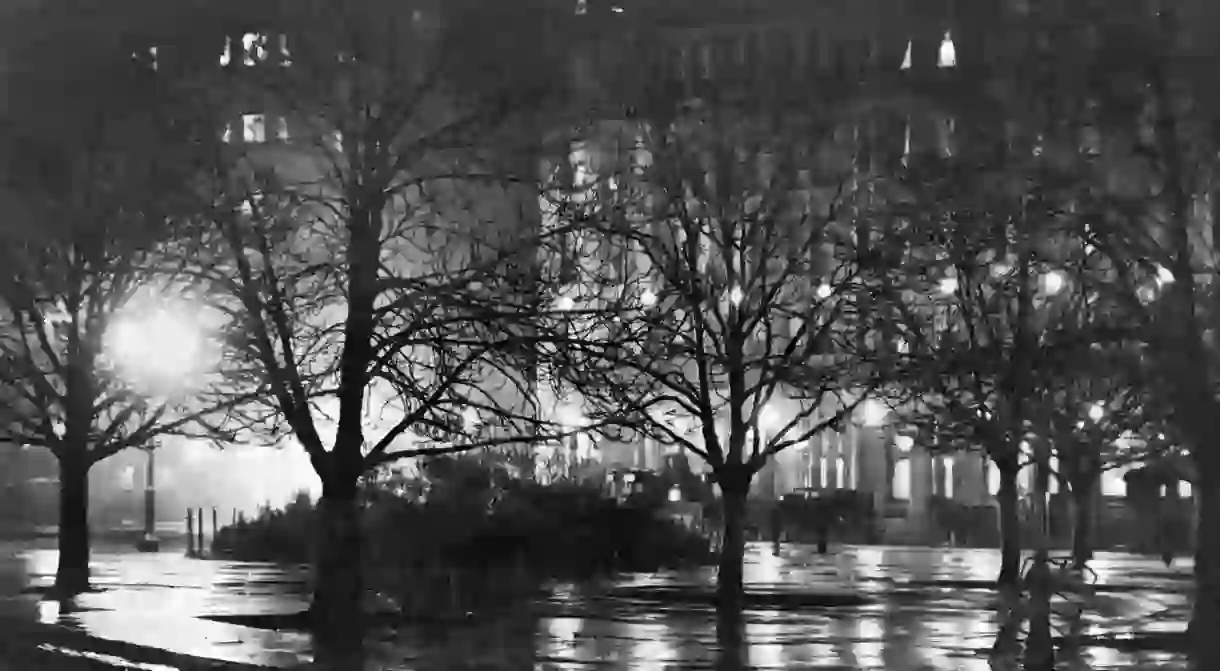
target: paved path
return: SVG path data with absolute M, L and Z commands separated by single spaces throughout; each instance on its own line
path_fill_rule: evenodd
M 994 595 L 980 584 L 994 578 L 999 562 L 995 551 L 870 547 L 837 548 L 823 556 L 804 546 L 785 546 L 776 557 L 767 544 L 752 544 L 747 552 L 746 579 L 750 589 L 810 593 L 863 594 L 873 603 L 849 608 L 760 609 L 746 614 L 751 665 L 769 669 L 833 666 L 842 669 L 963 670 L 988 668 L 985 655 L 995 637 Z M 211 615 L 295 612 L 305 607 L 305 571 L 255 563 L 188 560 L 179 553 L 139 554 L 97 553 L 94 571 L 102 592 L 81 597 L 75 612 L 66 612 L 59 603 L 16 594 L 20 585 L 49 583 L 54 571 L 54 551 L 34 550 L 0 558 L 0 592 L 11 595 L 0 603 L 8 616 L 81 630 L 103 639 L 153 646 L 200 657 L 294 668 L 311 660 L 310 638 L 303 633 L 269 631 L 199 619 Z M 371 671 L 455 669 L 455 661 L 501 660 L 519 665 L 472 668 L 635 669 L 707 668 L 715 654 L 713 616 L 706 603 L 615 598 L 605 588 L 680 587 L 709 590 L 715 577 L 712 569 L 625 576 L 612 586 L 560 585 L 546 601 L 501 620 L 430 630 L 406 629 L 372 646 Z M 1136 629 L 1184 627 L 1190 571 L 1188 562 L 1167 570 L 1157 558 L 1101 553 L 1094 564 L 1102 583 L 1126 589 L 1093 597 L 1079 619 L 1072 608 L 1062 607 L 1060 621 L 1092 636 Z M 1098 647 L 1083 652 L 1091 669 L 1139 668 L 1154 659 Z M 961 581 L 980 581 L 979 588 L 962 589 Z

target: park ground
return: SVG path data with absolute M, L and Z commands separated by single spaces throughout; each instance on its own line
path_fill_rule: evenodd
M 309 634 L 293 630 L 288 616 L 306 607 L 307 573 L 303 567 L 189 559 L 173 546 L 154 554 L 137 554 L 121 546 L 99 547 L 93 562 L 98 591 L 67 604 L 45 598 L 42 592 L 54 576 L 55 550 L 26 543 L 7 543 L 0 558 L 0 633 L 0 669 L 142 669 L 149 671 L 310 667 L 314 658 Z M 996 635 L 995 596 L 988 584 L 998 569 L 998 554 L 993 550 L 843 546 L 824 556 L 805 545 L 785 545 L 777 556 L 761 542 L 747 550 L 746 581 L 753 595 L 746 626 L 750 666 L 760 669 L 807 668 L 914 670 L 996 669 L 990 651 Z M 624 575 L 596 584 L 554 584 L 545 598 L 500 616 L 437 623 L 419 622 L 371 637 L 367 670 L 382 671 L 464 668 L 657 669 L 710 668 L 716 652 L 710 596 L 713 570 Z M 1099 583 L 1093 593 L 1058 606 L 1060 632 L 1076 638 L 1080 648 L 1063 662 L 1066 669 L 1185 668 L 1184 656 L 1171 645 L 1139 645 L 1138 634 L 1181 632 L 1189 615 L 1190 563 L 1165 567 L 1158 558 L 1101 552 L 1093 564 Z

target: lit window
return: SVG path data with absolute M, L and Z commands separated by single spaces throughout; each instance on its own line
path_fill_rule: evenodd
M 956 67 L 956 56 L 955 47 L 949 31 L 946 31 L 939 49 L 938 60 L 938 67 L 945 68 Z
M 260 114 L 250 114 L 242 116 L 243 124 L 243 141 L 255 143 L 265 141 L 265 127 L 264 116 Z
M 911 476 L 909 459 L 903 458 L 895 462 L 894 466 L 893 479 L 891 483 L 891 492 L 894 499 L 901 500 L 910 500 L 910 494 Z
M 987 472 L 988 493 L 993 496 L 998 494 L 1000 487 L 1000 471 L 998 467 L 994 462 L 988 461 Z
M 1059 493 L 1059 479 L 1057 475 L 1059 471 L 1059 462 L 1057 457 L 1052 456 L 1049 461 L 1049 468 L 1051 472 L 1048 479 L 1048 494 L 1055 494 Z
M 952 499 L 954 496 L 954 459 L 950 456 L 942 456 L 943 472 L 943 487 L 942 491 L 945 498 Z
M 836 489 L 844 489 L 846 486 L 846 460 L 840 455 L 836 460 Z
M 243 56 L 245 65 L 252 66 L 257 62 L 266 60 L 266 45 L 267 41 L 265 36 L 257 33 L 247 33 L 242 36 Z
M 1179 481 L 1178 488 L 1178 494 L 1180 498 L 1187 499 L 1192 498 L 1193 493 L 1191 483 L 1186 481 Z
M 224 46 L 219 58 L 219 63 L 222 67 L 230 64 L 232 52 L 232 43 L 231 38 L 225 36 Z
M 819 487 L 823 489 L 828 487 L 827 457 L 823 454 L 819 459 Z

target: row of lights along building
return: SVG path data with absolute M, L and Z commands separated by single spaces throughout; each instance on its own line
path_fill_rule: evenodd
M 877 30 L 876 8 L 859 5 L 851 10 L 815 2 L 801 8 L 778 8 L 781 3 L 764 3 L 766 10 L 739 10 L 665 19 L 666 28 L 646 32 L 655 43 L 638 46 L 650 55 L 658 79 L 681 88 L 679 96 L 694 96 L 712 86 L 737 86 L 746 81 L 766 80 L 797 88 L 829 69 L 841 76 L 864 78 L 876 75 L 942 76 L 972 59 L 983 63 L 993 45 L 987 43 L 981 23 L 1014 10 L 999 3 L 975 3 L 971 15 L 941 7 L 939 15 L 911 9 L 920 3 L 902 2 Z M 877 510 L 887 511 L 891 540 L 931 538 L 936 535 L 932 501 L 938 498 L 981 509 L 993 507 L 997 476 L 984 457 L 974 453 L 934 456 L 912 440 L 893 431 L 883 410 L 868 404 L 839 430 L 832 430 L 783 452 L 756 478 L 755 497 L 772 500 L 796 490 L 850 489 L 869 493 Z M 242 31 L 224 37 L 221 44 L 153 48 L 138 57 L 150 59 L 154 67 L 204 63 L 238 73 L 245 68 L 292 68 L 292 36 L 271 32 Z M 622 36 L 603 27 L 619 20 L 626 27 L 635 8 L 612 5 L 590 6 L 582 0 L 575 13 L 602 24 L 596 31 L 611 36 L 572 58 L 571 69 L 576 87 L 592 98 L 619 90 L 613 74 L 622 58 Z M 295 119 L 290 112 L 265 103 L 237 107 L 219 132 L 231 144 L 292 146 L 299 138 L 316 142 L 320 125 Z M 580 436 L 572 447 L 576 456 L 598 459 L 604 467 L 659 469 L 664 467 L 673 450 L 650 442 L 640 445 L 595 444 L 588 436 Z M 887 150 L 902 155 L 926 149 L 951 153 L 952 119 L 943 117 L 898 119 Z M 1105 475 L 1096 496 L 1122 496 L 1125 488 L 1121 472 L 1112 470 Z M 573 160 L 594 162 L 597 151 L 618 151 L 597 146 L 597 138 L 590 138 L 573 151 Z M 116 459 L 98 467 L 123 479 L 132 467 Z M 760 424 L 784 424 L 782 401 L 762 417 Z M 343 139 L 339 131 L 323 129 L 327 141 L 341 147 Z M 607 119 L 620 129 L 627 119 Z M 1189 498 L 1188 484 L 1182 482 L 1180 494 Z M 579 415 L 579 409 L 561 408 L 556 411 Z M 1028 488 L 1029 471 L 1020 480 Z

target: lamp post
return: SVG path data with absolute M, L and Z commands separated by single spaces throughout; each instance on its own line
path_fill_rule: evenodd
M 155 522 L 156 518 L 155 511 L 155 443 L 151 443 L 143 449 L 147 455 L 144 494 L 144 531 L 143 536 L 137 543 L 137 549 L 142 552 L 155 552 L 159 550 L 159 541 L 155 533 Z
M 206 336 L 209 329 L 201 320 L 200 306 L 165 298 L 150 287 L 140 290 L 131 302 L 120 309 L 103 337 L 106 353 L 118 376 L 141 396 L 168 400 L 197 390 L 202 383 L 202 377 L 219 359 L 219 353 L 211 348 Z M 156 523 L 155 440 L 151 435 L 142 449 L 146 452 L 144 499 L 144 533 L 136 544 L 138 551 L 154 552 L 159 550 L 159 540 L 156 535 Z

